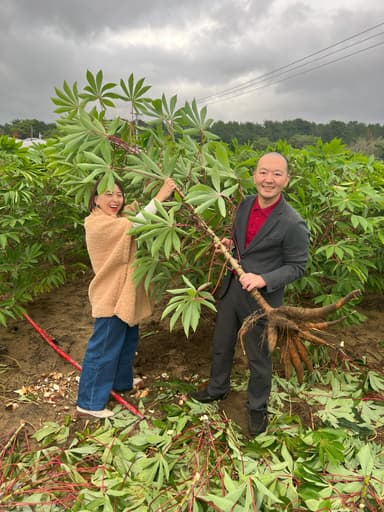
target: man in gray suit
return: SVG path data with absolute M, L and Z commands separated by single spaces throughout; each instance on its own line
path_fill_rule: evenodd
M 247 196 L 239 205 L 234 223 L 232 240 L 224 238 L 222 242 L 237 258 L 245 273 L 239 279 L 232 270 L 227 275 L 220 290 L 218 310 L 212 348 L 211 373 L 209 383 L 206 388 L 191 393 L 191 397 L 203 403 L 224 399 L 228 394 L 230 386 L 230 376 L 238 331 L 246 317 L 260 308 L 249 292 L 256 287 L 272 307 L 279 307 L 283 301 L 284 286 L 303 276 L 308 257 L 309 239 L 309 232 L 303 219 L 284 199 L 283 191 L 289 182 L 288 162 L 281 154 L 272 152 L 261 157 L 253 174 L 253 179 L 258 195 Z M 262 318 L 247 332 L 244 341 L 250 372 L 248 387 L 248 414 L 250 435 L 255 436 L 266 430 L 268 422 L 267 405 L 271 389 L 272 373 L 272 363 L 267 343 L 263 336 L 266 321 Z

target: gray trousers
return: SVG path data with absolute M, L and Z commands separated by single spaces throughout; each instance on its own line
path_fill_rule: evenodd
M 237 278 L 232 277 L 229 287 L 223 298 L 219 302 L 212 347 L 211 374 L 208 389 L 209 395 L 216 396 L 229 391 L 230 385 L 230 377 L 238 331 L 246 317 L 260 308 L 255 300 L 248 291 L 243 290 Z M 244 340 L 244 345 L 248 360 L 250 375 L 248 386 L 248 410 L 266 410 L 271 389 L 272 371 L 272 363 L 267 342 L 263 335 L 266 322 L 263 318 L 255 324 L 248 332 Z

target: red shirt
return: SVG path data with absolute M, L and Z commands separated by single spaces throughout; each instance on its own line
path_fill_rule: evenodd
M 267 219 L 271 214 L 280 201 L 282 197 L 280 194 L 280 198 L 273 204 L 265 208 L 261 208 L 257 196 L 250 211 L 247 224 L 246 238 L 245 243 L 246 248 L 251 241 L 258 232 Z

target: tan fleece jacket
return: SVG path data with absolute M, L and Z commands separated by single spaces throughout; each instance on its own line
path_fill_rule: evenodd
M 127 234 L 128 229 L 132 227 L 132 223 L 124 217 L 116 217 L 107 215 L 99 210 L 95 210 L 84 221 L 86 236 L 86 243 L 91 262 L 95 275 L 89 286 L 89 297 L 92 308 L 92 314 L 93 318 L 117 316 L 132 327 L 151 314 L 151 306 L 143 285 L 135 286 L 132 280 L 132 267 L 136 250 L 135 239 Z

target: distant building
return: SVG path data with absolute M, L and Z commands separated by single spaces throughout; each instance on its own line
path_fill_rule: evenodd
M 36 138 L 30 137 L 32 138 L 20 139 L 16 139 L 17 141 L 21 141 L 22 143 L 22 147 L 29 147 L 38 144 L 45 144 L 46 142 L 44 139 L 40 138 Z

